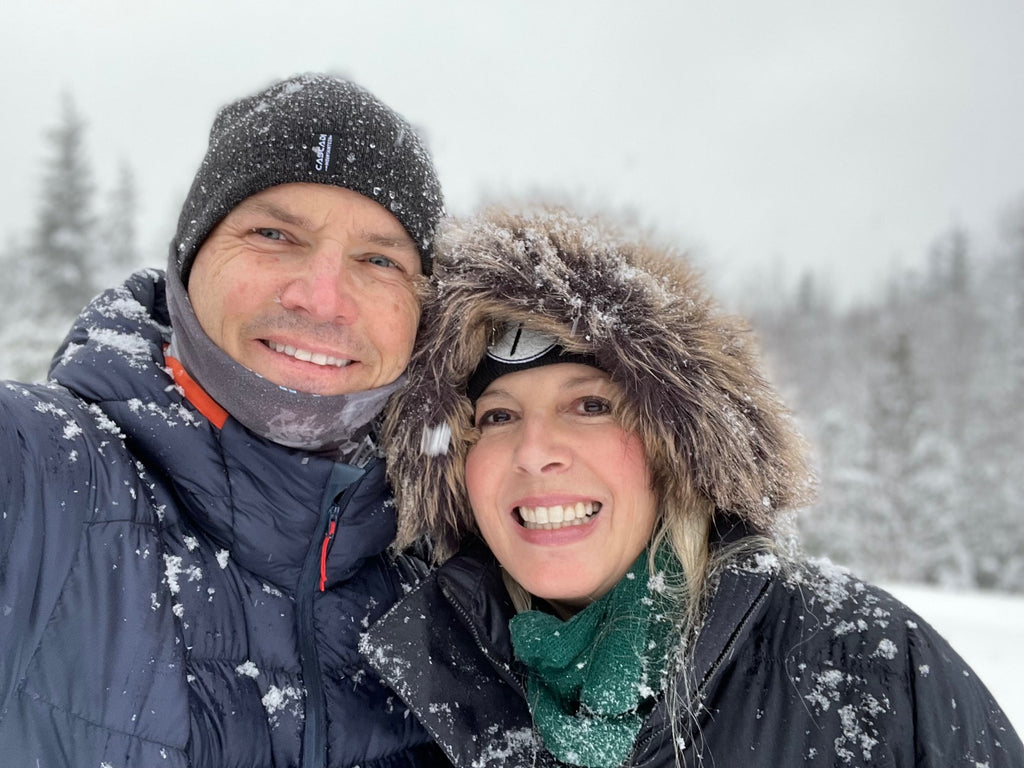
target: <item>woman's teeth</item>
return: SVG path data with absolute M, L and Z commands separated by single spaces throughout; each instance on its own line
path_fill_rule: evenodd
M 322 353 L 314 353 L 307 350 L 273 342 L 267 342 L 268 346 L 277 352 L 285 354 L 299 360 L 313 363 L 318 365 L 325 366 L 344 367 L 350 364 L 350 360 L 336 358 Z
M 517 511 L 524 526 L 529 529 L 536 529 L 553 530 L 568 526 L 585 524 L 589 518 L 600 510 L 601 506 L 599 502 L 578 502 L 574 504 L 531 507 L 517 507 Z

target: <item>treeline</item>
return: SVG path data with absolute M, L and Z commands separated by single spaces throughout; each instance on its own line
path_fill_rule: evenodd
M 86 124 L 70 96 L 64 96 L 59 119 L 47 134 L 37 182 L 24 193 L 37 195 L 36 212 L 27 232 L 10 233 L 0 252 L 0 377 L 29 381 L 45 379 L 49 361 L 79 310 L 99 291 L 120 280 L 139 265 L 135 223 L 137 213 L 135 183 L 130 166 L 122 162 L 113 188 L 103 193 L 97 189 L 86 143 Z
M 883 286 L 875 300 L 838 312 L 809 274 L 804 277 L 794 295 L 757 310 L 753 316 L 767 359 L 813 446 L 820 478 L 820 500 L 797 518 L 806 550 L 846 565 L 871 578 L 1024 592 L 1024 207 L 1012 214 L 1001 244 L 987 253 L 974 248 L 969 234 L 957 228 L 937 239 L 924 273 L 905 274 Z

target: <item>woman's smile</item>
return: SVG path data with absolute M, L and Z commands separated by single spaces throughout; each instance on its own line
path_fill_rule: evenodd
M 580 501 L 572 504 L 557 504 L 549 506 L 520 506 L 515 508 L 515 512 L 518 516 L 520 524 L 529 529 L 557 530 L 564 527 L 581 525 L 592 521 L 593 516 L 600 512 L 601 506 L 599 502 L 584 502 Z

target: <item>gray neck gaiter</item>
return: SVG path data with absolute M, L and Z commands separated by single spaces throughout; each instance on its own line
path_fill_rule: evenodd
M 382 411 L 389 396 L 403 384 L 404 376 L 389 385 L 370 390 L 348 394 L 324 396 L 300 392 L 277 385 L 238 363 L 213 342 L 200 326 L 176 269 L 167 270 L 167 298 L 173 333 L 167 354 L 177 359 L 193 379 L 233 418 L 254 433 L 281 445 L 330 454 L 350 461 L 370 433 L 373 419 Z

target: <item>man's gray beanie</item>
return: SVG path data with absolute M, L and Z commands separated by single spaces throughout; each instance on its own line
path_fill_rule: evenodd
M 364 89 L 352 83 L 322 74 L 307 74 L 291 78 L 222 108 L 212 127 L 208 150 L 185 202 L 171 247 L 170 264 L 177 267 L 185 287 L 195 256 L 209 233 L 231 210 L 248 197 L 270 187 L 293 182 L 323 183 L 349 189 L 381 204 L 402 224 L 419 249 L 424 274 L 430 273 L 433 232 L 444 211 L 442 192 L 430 158 L 415 131 L 404 119 Z

